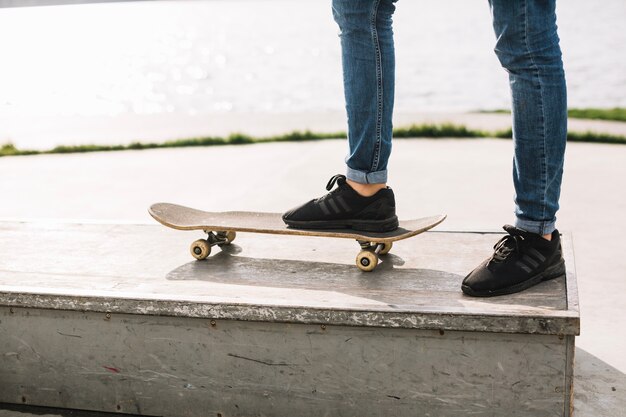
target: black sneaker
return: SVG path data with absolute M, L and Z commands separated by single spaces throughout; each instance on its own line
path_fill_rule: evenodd
M 329 193 L 322 197 L 308 202 L 285 213 L 282 218 L 287 225 L 294 228 L 307 229 L 336 229 L 349 228 L 362 231 L 381 232 L 394 231 L 398 226 L 398 221 L 395 211 L 395 199 L 392 189 L 388 187 L 380 190 L 374 195 L 370 197 L 361 196 L 347 183 L 345 175 L 336 175 L 331 178 L 326 187 Z M 336 183 L 338 187 L 330 191 Z
M 506 224 L 503 229 L 509 233 L 496 243 L 494 254 L 466 276 L 462 284 L 462 291 L 467 295 L 479 297 L 487 297 L 514 293 L 524 290 L 544 281 L 565 275 L 565 265 L 562 255 L 559 232 L 555 230 L 552 234 L 552 240 L 548 241 L 540 235 L 525 231 Z

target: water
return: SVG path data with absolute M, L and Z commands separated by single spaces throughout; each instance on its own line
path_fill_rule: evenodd
M 20 120 L 35 124 L 38 117 L 138 115 L 172 113 L 179 114 L 340 111 L 343 107 L 339 43 L 328 0 L 215 0 L 211 1 L 170 1 L 6 9 L 0 9 L 0 129 L 3 120 Z M 505 108 L 509 106 L 508 80 L 492 51 L 494 42 L 487 0 L 399 0 L 395 21 L 398 72 L 396 109 L 405 112 L 456 111 Z M 603 107 L 626 106 L 626 31 L 621 29 L 626 18 L 626 0 L 602 0 L 602 4 L 581 0 L 569 0 L 558 3 L 559 23 L 569 88 L 570 107 Z

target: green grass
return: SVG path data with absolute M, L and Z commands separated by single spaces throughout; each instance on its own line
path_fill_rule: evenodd
M 567 137 L 567 142 L 584 142 L 593 143 L 616 144 L 626 144 L 626 136 L 607 134 L 592 132 L 568 132 Z M 512 130 L 510 129 L 495 132 L 491 137 L 506 139 L 512 139 Z
M 568 110 L 569 117 L 576 118 L 589 119 L 604 120 L 626 122 L 626 108 L 615 108 L 605 109 L 591 108 L 579 109 L 573 108 Z
M 432 124 L 412 125 L 408 127 L 394 129 L 393 136 L 395 138 L 440 138 L 444 137 L 451 138 L 469 138 L 488 137 L 490 133 L 478 130 L 472 130 L 460 125 L 456 125 L 448 123 L 438 125 Z
M 48 150 L 25 150 L 17 149 L 11 142 L 0 146 L 0 157 L 7 156 L 35 155 L 44 154 L 60 154 L 136 150 L 163 148 L 196 147 L 228 145 L 237 145 L 250 144 L 262 142 L 290 142 L 320 140 L 345 137 L 345 132 L 329 133 L 316 133 L 308 131 L 295 131 L 282 135 L 256 138 L 251 136 L 240 133 L 234 133 L 226 137 L 204 137 L 173 140 L 160 143 L 148 142 L 149 143 L 134 142 L 127 145 L 95 145 L 91 144 L 83 145 L 61 145 Z
M 617 144 L 626 144 L 626 137 L 617 135 L 605 134 L 593 132 L 585 132 L 581 133 L 577 132 L 568 132 L 567 140 L 571 142 L 585 142 L 594 143 Z
M 613 121 L 626 122 L 626 108 L 621 108 L 618 107 L 614 108 L 572 108 L 568 109 L 568 116 L 571 118 L 601 120 Z M 510 114 L 510 110 L 498 109 L 500 110 L 482 111 L 480 112 L 484 113 Z
M 295 142 L 342 138 L 346 137 L 346 132 L 324 133 L 317 133 L 308 131 L 295 131 L 287 134 L 258 138 L 240 133 L 235 133 L 225 137 L 207 137 L 191 138 L 168 141 L 160 143 L 150 142 L 146 143 L 134 142 L 127 145 L 82 145 L 60 146 L 47 150 L 22 150 L 9 143 L 0 146 L 0 157 L 46 154 L 60 154 L 152 149 L 161 148 L 196 147 L 230 145 L 241 145 L 257 143 L 282 142 Z M 394 139 L 415 138 L 480 138 L 491 137 L 508 139 L 512 137 L 511 129 L 495 132 L 469 129 L 464 126 L 445 123 L 447 124 L 422 124 L 394 129 Z M 626 144 L 626 136 L 596 133 L 590 132 L 583 133 L 569 132 L 567 141 L 620 144 Z

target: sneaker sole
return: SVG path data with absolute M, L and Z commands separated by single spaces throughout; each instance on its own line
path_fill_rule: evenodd
M 352 219 L 321 221 L 302 221 L 284 220 L 289 227 L 300 229 L 349 229 L 370 232 L 390 232 L 395 230 L 398 228 L 399 224 L 397 216 L 392 217 L 384 220 L 356 220 Z
M 471 289 L 470 287 L 463 284 L 462 289 L 463 293 L 475 297 L 489 297 L 517 293 L 536 285 L 544 281 L 546 281 L 564 276 L 566 272 L 564 260 L 561 258 L 559 262 L 540 273 L 524 281 L 512 286 L 493 291 L 476 291 Z

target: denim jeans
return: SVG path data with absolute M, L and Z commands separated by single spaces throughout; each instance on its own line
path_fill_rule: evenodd
M 512 101 L 514 156 L 513 162 L 516 226 L 534 233 L 547 234 L 554 231 L 561 185 L 567 126 L 566 86 L 556 25 L 555 0 L 489 0 L 496 37 L 495 53 L 509 76 Z M 348 179 L 362 183 L 383 183 L 387 181 L 387 163 L 391 152 L 395 75 L 395 60 L 392 21 L 396 0 L 332 0 L 333 17 L 340 27 L 344 87 L 348 124 L 349 153 L 346 159 Z

